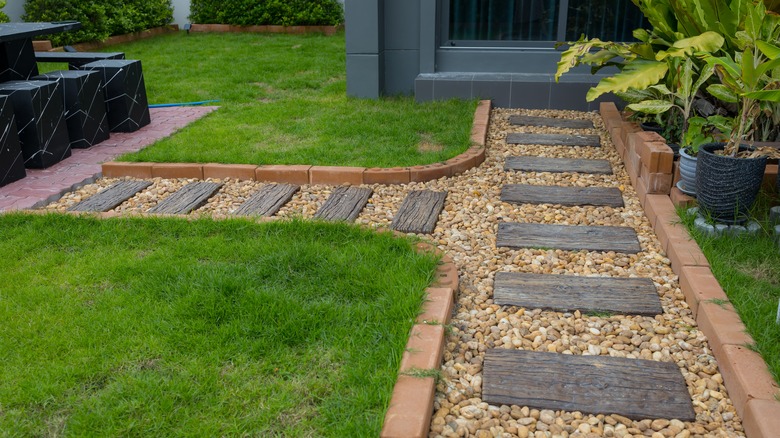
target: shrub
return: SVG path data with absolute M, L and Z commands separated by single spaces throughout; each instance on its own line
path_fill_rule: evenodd
M 133 32 L 169 24 L 172 20 L 173 9 L 170 0 L 27 0 L 25 4 L 25 13 L 22 18 L 27 22 L 73 20 L 81 22 L 82 28 L 77 31 L 54 34 L 50 38 L 55 46 L 80 42 L 104 40 L 110 36 Z
M 208 24 L 263 25 L 340 25 L 343 21 L 343 8 L 339 0 L 192 0 L 190 19 L 193 23 Z
M 9 17 L 4 12 L 0 11 L 0 23 L 6 23 L 10 21 Z M 0 9 L 2 9 L 7 4 L 6 0 L 0 0 Z

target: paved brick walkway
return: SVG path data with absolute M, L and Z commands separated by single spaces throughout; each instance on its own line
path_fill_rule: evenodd
M 27 177 L 0 188 L 0 211 L 32 208 L 44 205 L 58 199 L 65 193 L 85 184 L 91 183 L 101 175 L 101 164 L 123 154 L 137 151 L 171 134 L 216 109 L 216 106 L 187 106 L 183 107 L 151 108 L 151 124 L 133 133 L 112 133 L 109 139 L 88 149 L 73 149 L 72 156 L 53 166 L 46 169 L 27 169 Z

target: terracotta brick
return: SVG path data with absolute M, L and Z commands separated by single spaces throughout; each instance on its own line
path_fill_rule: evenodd
M 109 178 L 128 177 L 143 179 L 148 179 L 152 178 L 152 163 L 120 162 L 107 162 L 102 164 L 102 171 L 103 177 Z
M 778 393 L 778 388 L 767 368 L 766 364 L 759 354 L 743 346 L 725 345 L 721 355 L 716 357 L 722 375 L 729 395 L 739 415 L 744 417 L 746 406 L 751 399 L 773 400 Z
M 203 165 L 195 163 L 156 163 L 152 165 L 152 177 L 167 178 L 188 178 L 203 179 Z
M 686 239 L 673 239 L 669 240 L 667 252 L 667 256 L 670 260 L 672 269 L 675 273 L 679 274 L 683 266 L 709 266 L 708 261 L 696 242 L 689 238 L 686 231 Z
M 265 165 L 257 168 L 255 172 L 255 179 L 258 181 L 265 181 L 303 185 L 309 183 L 309 171 L 312 166 L 308 165 Z
M 446 287 L 430 287 L 426 289 L 426 300 L 423 305 L 423 312 L 417 317 L 416 321 L 421 324 L 435 322 L 442 324 L 447 324 L 451 316 L 453 306 L 454 292 L 452 288 Z
M 629 147 L 628 136 L 633 133 L 644 132 L 641 128 L 638 123 L 632 122 L 624 122 L 622 126 L 620 137 L 624 144 L 627 150 Z
M 254 165 L 230 164 L 203 164 L 203 175 L 204 179 L 212 178 L 217 179 L 224 179 L 229 178 L 239 180 L 255 180 L 256 176 L 256 170 L 258 166 Z
M 418 242 L 415 246 L 415 250 L 420 253 L 430 253 L 439 254 L 441 251 L 433 244 L 429 242 Z M 400 236 L 405 236 L 405 233 L 399 233 Z
M 362 167 L 321 166 L 312 166 L 309 171 L 309 180 L 310 184 L 329 184 L 333 185 L 346 184 L 359 185 L 363 183 L 363 173 L 366 169 Z
M 463 153 L 455 157 L 446 161 L 445 165 L 451 167 L 451 175 L 457 175 L 462 173 L 474 167 L 475 167 L 476 158 L 467 153 Z
M 644 181 L 647 188 L 647 194 L 659 194 L 668 195 L 672 186 L 672 179 L 673 177 L 671 173 L 646 173 L 646 168 L 641 165 L 640 178 Z
M 410 168 L 410 178 L 412 182 L 425 182 L 451 176 L 451 167 L 439 163 L 421 166 L 414 166 Z
M 727 296 L 712 273 L 709 267 L 695 266 L 683 266 L 678 274 L 680 287 L 690 308 L 693 313 L 695 319 L 698 315 L 698 309 L 702 301 L 721 300 L 728 300 Z
M 288 26 L 286 30 L 287 34 L 302 34 L 306 33 L 306 27 L 304 26 Z
M 616 106 L 613 102 L 601 102 L 599 107 L 599 111 L 602 118 L 604 122 L 606 128 L 609 130 L 614 127 L 619 125 L 623 122 L 622 117 L 619 111 Z
M 624 159 L 626 151 L 625 146 L 623 142 L 620 138 L 620 134 L 622 131 L 622 125 L 613 127 L 609 130 L 612 141 L 615 146 L 616 150 L 622 159 Z
M 633 152 L 628 148 L 625 155 L 624 162 L 625 166 L 630 178 L 633 185 L 636 186 L 639 175 L 640 167 L 641 165 L 639 156 Z
M 394 168 L 367 168 L 363 174 L 363 181 L 367 184 L 404 184 L 410 182 L 410 172 L 408 168 L 403 168 L 398 167 Z
M 676 185 L 678 181 L 680 181 L 679 161 L 675 161 L 673 164 L 673 175 L 672 186 Z
M 778 171 L 778 164 L 767 164 L 766 167 L 762 183 L 762 187 L 767 190 L 774 190 L 776 186 Z
M 641 205 L 644 206 L 646 202 L 647 188 L 645 182 L 641 178 L 637 178 L 631 181 L 634 183 L 634 186 Z
M 407 344 L 402 356 L 400 368 L 401 372 L 411 371 L 415 369 L 421 370 L 440 369 L 444 343 L 444 326 L 439 324 L 435 325 L 429 324 L 415 324 L 412 328 Z
M 475 166 L 479 166 L 485 161 L 486 155 L 486 149 L 483 147 L 472 147 L 466 152 L 471 155 L 475 157 Z
M 458 290 L 459 284 L 459 276 L 457 266 L 453 263 L 446 263 L 439 266 L 436 274 L 436 278 L 433 284 L 434 287 L 449 287 L 456 291 Z
M 742 422 L 743 427 L 747 436 L 753 438 L 776 438 L 780 429 L 780 402 L 773 400 L 751 399 L 748 402 L 744 411 Z
M 394 387 L 388 410 L 385 416 L 382 430 L 380 434 L 380 438 L 424 438 L 428 436 L 431 421 L 435 391 L 435 382 L 433 377 L 420 378 L 400 375 Z
M 730 303 L 714 302 L 711 300 L 704 300 L 699 303 L 696 319 L 699 329 L 707 336 L 710 347 L 716 357 L 722 355 L 724 345 L 730 345 L 744 346 L 753 344 L 753 339 L 746 332 L 746 328 L 738 315 Z
M 647 194 L 645 203 L 643 204 L 646 215 L 652 227 L 655 227 L 656 220 L 660 217 L 666 218 L 668 220 L 672 220 L 678 217 L 675 208 L 670 199 L 667 195 L 655 194 Z
M 629 142 L 633 140 L 633 146 L 635 151 L 641 158 L 643 165 L 648 168 L 649 172 L 671 173 L 674 159 L 674 154 L 670 147 L 666 144 L 664 139 L 657 133 L 653 132 L 643 131 L 643 132 L 631 134 Z
M 284 33 L 287 31 L 286 30 L 285 26 L 277 25 L 268 25 L 267 28 L 267 32 L 272 33 Z
M 670 198 L 675 206 L 684 208 L 688 208 L 696 205 L 696 200 L 692 197 L 683 193 L 676 187 L 672 187 L 670 191 Z
M 37 40 L 32 42 L 34 50 L 35 51 L 49 51 L 53 49 L 53 48 L 52 44 L 50 40 Z
M 685 228 L 680 222 L 680 218 L 676 215 L 673 217 L 658 217 L 656 220 L 655 231 L 664 251 L 669 252 L 669 240 L 682 241 L 686 241 L 691 239 L 690 236 Z

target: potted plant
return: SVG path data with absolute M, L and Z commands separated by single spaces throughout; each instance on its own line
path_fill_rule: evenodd
M 780 81 L 771 74 L 774 69 L 780 67 L 780 47 L 768 42 L 777 40 L 780 33 L 780 18 L 773 14 L 767 14 L 763 2 L 749 3 L 746 13 L 744 30 L 738 32 L 737 37 L 741 45 L 741 50 L 719 56 L 708 54 L 702 56 L 703 60 L 713 67 L 721 83 L 711 85 L 707 88 L 708 92 L 719 99 L 738 106 L 731 133 L 727 142 L 701 145 L 697 168 L 696 189 L 700 207 L 714 219 L 726 223 L 740 222 L 745 219 L 757 196 L 764 174 L 767 158 L 745 143 L 752 130 L 753 122 L 759 111 L 761 101 L 780 102 Z

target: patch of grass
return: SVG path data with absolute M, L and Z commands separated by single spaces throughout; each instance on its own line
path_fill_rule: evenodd
M 218 111 L 191 125 L 175 135 L 139 152 L 121 157 L 127 161 L 243 163 L 248 164 L 301 164 L 382 167 L 430 164 L 451 158 L 470 147 L 470 133 L 476 101 L 444 101 L 416 104 L 412 97 L 394 97 L 375 100 L 347 98 L 346 93 L 346 62 L 344 33 L 334 36 L 212 33 L 186 34 L 183 32 L 110 47 L 110 51 L 124 51 L 128 59 L 142 59 L 146 85 L 150 103 L 175 103 L 218 99 Z
M 297 221 L 257 224 L 246 220 L 120 219 L 102 220 L 67 216 L 10 214 L 0 216 L 0 251 L 3 255 L 0 294 L 0 430 L 19 436 L 243 436 L 378 436 L 410 328 L 421 307 L 424 289 L 433 278 L 438 261 L 433 256 L 415 253 L 411 241 L 350 226 Z
M 771 229 L 766 221 L 769 202 L 765 194 L 760 199 L 758 206 L 752 213 L 762 224 L 765 231 L 757 236 L 724 236 L 715 238 L 702 235 L 693 228 L 693 218 L 682 215 L 683 221 L 705 254 L 718 281 L 726 293 L 730 302 L 739 314 L 749 333 L 755 341 L 755 348 L 763 357 L 776 381 L 780 382 L 780 326 L 775 321 L 780 294 L 780 251 L 772 235 L 767 230 Z

